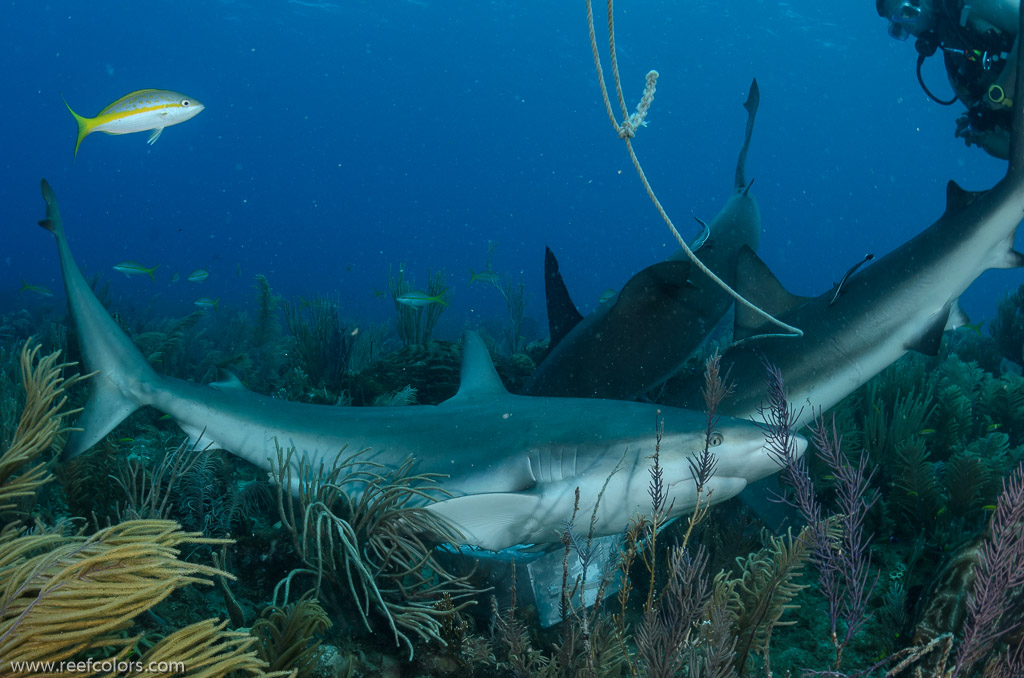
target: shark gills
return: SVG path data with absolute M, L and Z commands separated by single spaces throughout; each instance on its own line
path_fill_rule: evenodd
M 516 396 L 506 392 L 478 335 L 466 332 L 459 393 L 440 405 L 393 408 L 329 407 L 288 402 L 247 391 L 236 378 L 203 386 L 157 374 L 97 300 L 71 255 L 54 192 L 44 179 L 42 186 L 47 218 L 39 223 L 56 237 L 71 314 L 76 323 L 84 364 L 99 373 L 92 379 L 89 399 L 63 454 L 68 459 L 89 449 L 137 408 L 149 405 L 172 416 L 188 435 L 266 469 L 278 446 L 294 449 L 314 464 L 331 464 L 343 450 L 368 450 L 364 459 L 394 467 L 411 457 L 416 461 L 415 471 L 445 474 L 442 486 L 452 496 L 427 507 L 450 522 L 463 536 L 463 543 L 497 551 L 521 544 L 555 543 L 573 511 L 575 490 L 579 487 L 581 515 L 588 516 L 596 509 L 596 537 L 621 532 L 634 512 L 649 509 L 648 483 L 658 415 L 666 423 L 660 458 L 673 516 L 693 509 L 696 497 L 689 460 L 704 447 L 705 415 L 699 412 L 628 402 Z M 765 449 L 762 431 L 749 422 L 722 418 L 715 437 L 718 469 L 710 484 L 715 502 L 734 496 L 748 484 L 779 470 Z
M 730 369 L 737 396 L 724 403 L 723 412 L 740 417 L 754 416 L 761 401 L 765 381 L 764 360 L 780 368 L 790 394 L 790 401 L 803 410 L 798 426 L 812 418 L 812 408 L 829 408 L 912 349 L 930 356 L 939 351 L 942 333 L 967 322 L 958 305 L 958 297 L 987 269 L 1024 267 L 1024 255 L 1013 249 L 1016 230 L 1024 215 L 1024 95 L 1014 100 L 1010 161 L 1006 175 L 990 190 L 970 193 L 951 181 L 947 186 L 946 209 L 939 219 L 915 237 L 878 260 L 849 275 L 839 291 L 831 290 L 812 298 L 791 295 L 749 247 L 741 252 L 737 276 L 737 290 L 781 319 L 805 330 L 800 338 L 763 338 L 748 343 L 741 340 L 764 331 L 760 321 L 741 309 L 736 315 L 735 344 L 723 353 L 722 369 Z M 664 393 L 663 402 L 683 407 L 700 401 L 694 380 L 683 380 Z M 1016 91 L 1024 93 L 1024 49 L 1016 53 Z M 1019 34 L 1024 36 L 1024 15 L 1023 11 Z
M 545 256 L 545 283 L 552 348 L 524 389 L 528 395 L 629 399 L 636 398 L 667 379 L 716 326 L 732 304 L 731 297 L 703 273 L 694 268 L 681 248 L 667 260 L 653 265 L 634 275 L 617 295 L 584 318 L 573 305 L 550 248 Z M 699 254 L 703 263 L 731 287 L 735 282 L 735 269 L 739 252 L 744 246 L 757 250 L 761 228 L 760 211 L 746 178 L 745 165 L 759 102 L 759 89 L 754 79 L 745 105 L 748 115 L 744 141 L 737 163 L 733 190 L 725 206 L 707 226 Z

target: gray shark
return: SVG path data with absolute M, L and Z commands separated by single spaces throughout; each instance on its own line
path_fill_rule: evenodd
M 967 322 L 958 305 L 958 298 L 982 272 L 992 268 L 1024 267 L 1024 255 L 1013 249 L 1015 234 L 1024 212 L 1024 96 L 1015 99 L 1010 161 L 1006 176 L 987 192 L 967 192 L 952 182 L 948 183 L 946 211 L 938 220 L 914 238 L 842 282 L 840 286 L 812 299 L 790 295 L 755 254 L 747 248 L 740 256 L 737 291 L 787 323 L 804 330 L 800 338 L 764 338 L 742 341 L 758 333 L 774 331 L 746 312 L 737 311 L 735 337 L 738 343 L 724 352 L 722 364 L 736 383 L 736 396 L 725 403 L 722 411 L 737 417 L 755 417 L 765 388 L 765 360 L 780 368 L 793 404 L 804 408 L 798 426 L 812 418 L 812 407 L 828 409 L 911 349 L 932 356 L 938 352 L 943 331 Z M 663 394 L 662 401 L 679 407 L 698 402 L 692 389 L 700 387 L 691 378 L 676 383 Z M 1016 91 L 1024 92 L 1024 49 L 1017 54 Z
M 77 327 L 84 366 L 99 373 L 91 379 L 89 400 L 64 451 L 65 460 L 86 451 L 138 407 L 149 405 L 171 416 L 191 438 L 233 453 L 266 470 L 277 446 L 294 449 L 315 464 L 331 464 L 343 451 L 368 450 L 365 460 L 393 467 L 412 457 L 417 471 L 444 474 L 443 489 L 452 496 L 427 507 L 450 522 L 463 536 L 465 544 L 498 551 L 519 544 L 555 543 L 573 511 L 574 491 L 579 487 L 581 515 L 589 516 L 604 487 L 596 524 L 596 537 L 621 532 L 634 512 L 649 509 L 648 482 L 658 416 L 663 417 L 665 428 L 660 460 L 674 516 L 693 509 L 696 494 L 689 462 L 703 447 L 705 418 L 701 413 L 640 403 L 517 396 L 506 392 L 480 339 L 472 332 L 464 337 L 461 387 L 455 396 L 437 406 L 362 408 L 319 406 L 284 401 L 250 392 L 235 378 L 203 386 L 157 374 L 105 310 L 78 269 L 66 239 L 56 197 L 45 180 L 41 183 L 48 214 L 40 224 L 55 235 L 71 313 Z M 719 467 L 710 484 L 715 502 L 734 496 L 749 483 L 779 470 L 765 448 L 761 430 L 747 421 L 721 419 L 713 439 Z
M 554 254 L 548 248 L 545 258 L 545 282 L 552 347 L 522 391 L 530 395 L 625 399 L 634 399 L 667 379 L 715 327 L 732 304 L 732 299 L 703 273 L 693 268 L 682 248 L 665 261 L 650 266 L 632 277 L 619 293 L 584 318 L 574 306 L 560 274 Z M 744 142 L 737 162 L 733 191 L 725 206 L 705 228 L 698 254 L 704 264 L 730 286 L 734 284 L 736 259 L 742 246 L 757 249 L 761 231 L 760 211 L 745 175 L 745 166 L 759 101 L 759 89 L 754 79 L 744 106 L 748 113 Z

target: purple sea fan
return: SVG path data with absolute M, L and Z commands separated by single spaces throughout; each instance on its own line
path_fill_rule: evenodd
M 1017 598 L 1009 594 L 1024 584 L 1024 464 L 1020 464 L 1004 483 L 991 523 L 989 538 L 982 548 L 972 592 L 969 599 L 963 639 L 958 650 L 952 678 L 966 672 L 980 659 L 987 654 L 1000 639 L 1021 625 L 1021 611 L 1008 609 Z

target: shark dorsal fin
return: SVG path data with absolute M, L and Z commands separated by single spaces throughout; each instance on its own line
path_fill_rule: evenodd
M 572 301 L 563 279 L 559 272 L 558 261 L 550 248 L 545 247 L 545 291 L 549 325 L 550 339 L 549 349 L 553 349 L 584 317 L 578 310 Z
M 456 395 L 445 402 L 450 402 L 457 399 L 462 400 L 482 396 L 492 396 L 509 395 L 496 371 L 487 348 L 477 333 L 468 329 L 463 335 L 462 348 L 462 358 L 460 387 Z
M 736 289 L 738 293 L 773 316 L 779 316 L 806 303 L 810 298 L 794 295 L 787 291 L 766 265 L 749 246 L 745 245 L 740 249 L 737 260 Z M 735 316 L 734 337 L 736 341 L 758 334 L 768 325 L 768 321 L 741 305 L 737 305 Z
M 633 309 L 651 307 L 651 296 L 661 292 L 663 297 L 674 298 L 683 287 L 690 284 L 688 280 L 691 265 L 689 261 L 663 261 L 647 267 L 630 278 L 617 297 L 611 312 L 616 314 L 631 313 Z
M 972 204 L 983 192 L 968 191 L 959 186 L 955 181 L 950 180 L 947 184 L 946 195 L 946 215 L 956 214 L 964 210 Z
M 209 387 L 222 391 L 235 390 L 247 390 L 243 383 L 235 373 L 223 368 L 217 368 L 217 381 L 209 383 Z

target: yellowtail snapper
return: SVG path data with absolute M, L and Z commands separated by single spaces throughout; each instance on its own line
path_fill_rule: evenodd
M 204 269 L 197 269 L 188 275 L 187 278 L 188 282 L 200 283 L 208 279 L 209 275 L 208 271 Z
M 147 268 L 137 262 L 131 261 L 125 261 L 113 266 L 113 269 L 124 274 L 129 277 L 136 275 L 147 275 L 155 281 L 155 277 L 154 273 L 158 265 L 151 268 Z
M 401 304 L 415 308 L 423 307 L 433 303 L 437 303 L 446 307 L 449 305 L 439 296 L 431 296 L 425 292 L 419 291 L 409 291 L 397 297 L 396 301 Z
M 53 295 L 52 291 L 47 287 L 40 285 L 30 285 L 22 278 L 22 286 L 19 293 L 30 292 L 46 297 L 52 297 Z
M 207 297 L 201 297 L 193 302 L 195 306 L 205 309 L 210 309 L 211 307 L 214 311 L 218 311 L 219 299 L 214 299 Z
M 152 131 L 147 143 L 152 144 L 158 139 L 165 127 L 182 123 L 192 118 L 204 109 L 204 105 L 193 98 L 175 91 L 152 89 L 144 89 L 129 93 L 104 108 L 93 118 L 83 117 L 76 113 L 64 99 L 65 105 L 74 117 L 78 125 L 78 132 L 75 148 L 75 158 L 83 138 L 94 132 L 116 135 L 147 131 Z

